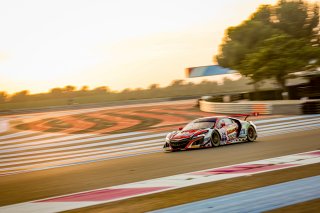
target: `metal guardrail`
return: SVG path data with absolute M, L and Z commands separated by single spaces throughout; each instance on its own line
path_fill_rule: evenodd
M 200 110 L 207 112 L 223 113 L 230 114 L 243 114 L 257 112 L 260 114 L 265 115 L 272 114 L 272 104 L 264 103 L 218 103 L 214 102 L 200 101 Z

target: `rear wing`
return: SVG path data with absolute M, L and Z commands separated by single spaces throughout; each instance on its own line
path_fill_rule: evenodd
M 257 116 L 260 114 L 257 112 L 252 112 L 254 113 L 244 114 L 237 114 L 232 116 L 237 117 L 245 117 L 244 119 L 246 122 L 246 119 L 250 116 Z

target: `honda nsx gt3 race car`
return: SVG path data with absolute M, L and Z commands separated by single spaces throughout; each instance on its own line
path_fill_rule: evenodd
M 256 140 L 257 136 L 257 130 L 255 125 L 251 121 L 241 120 L 236 118 L 219 116 L 211 117 L 200 118 L 193 121 L 189 123 L 183 128 L 179 128 L 179 131 L 174 131 L 170 133 L 166 136 L 165 143 L 162 149 L 166 152 L 199 148 L 203 148 L 216 147 L 223 145 L 247 141 L 252 142 Z

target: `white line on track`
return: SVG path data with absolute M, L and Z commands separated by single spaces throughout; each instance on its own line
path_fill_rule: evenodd
M 279 125 L 272 127 L 268 127 L 262 128 L 258 127 L 258 131 L 267 131 L 276 130 L 280 128 L 286 127 L 287 128 L 292 127 L 296 127 L 305 128 L 305 126 L 315 124 L 320 123 L 320 118 L 319 120 L 309 121 L 307 123 L 301 122 L 299 122 L 288 124 L 283 125 L 279 126 Z
M 51 143 L 53 140 L 37 141 L 30 143 L 1 146 L 0 153 L 5 153 L 24 150 L 29 150 L 43 148 L 55 147 L 60 146 L 75 145 L 75 149 L 76 148 L 81 148 L 97 146 L 112 144 L 118 143 L 129 142 L 133 140 L 139 140 L 146 139 L 154 137 L 163 137 L 167 134 L 163 133 L 158 133 L 156 134 L 150 134 L 146 135 L 127 138 L 119 139 L 115 139 L 111 141 L 102 141 L 100 142 L 81 145 L 76 145 L 78 143 L 86 142 L 86 143 L 103 139 L 110 139 L 122 136 L 122 134 L 115 135 L 111 135 L 81 139 L 76 140 L 62 141 L 63 142 L 58 141 L 55 143 Z M 286 123 L 278 124 L 274 127 L 263 128 L 266 126 L 258 126 L 258 132 L 264 132 L 269 130 L 273 130 L 277 131 L 280 127 L 289 129 L 289 127 L 296 126 L 301 128 L 305 128 L 313 124 L 320 122 L 320 119 L 310 119 L 310 121 L 304 120 L 297 121 L 293 123 L 291 122 Z M 132 132 L 131 135 L 141 134 L 142 133 Z M 73 136 L 69 136 L 68 138 L 73 138 Z M 54 141 L 58 139 L 56 137 L 55 140 Z
M 253 121 L 255 124 L 268 123 L 280 121 L 284 121 L 300 119 L 309 118 L 320 117 L 320 114 L 313 114 L 311 115 L 304 115 L 294 116 L 279 118 L 264 119 L 262 120 Z
M 296 124 L 301 123 L 299 124 L 304 124 L 304 122 L 319 121 L 320 121 L 320 118 L 318 117 L 314 118 L 302 119 L 291 121 L 283 122 L 268 124 L 264 124 L 262 123 L 256 124 L 256 122 L 252 122 L 257 125 L 258 128 L 263 128 L 279 126 L 292 124 Z
M 285 125 L 294 124 L 304 124 L 304 122 L 307 122 L 308 123 L 312 121 L 318 121 L 319 123 L 320 119 L 320 118 L 312 118 L 308 119 L 302 119 L 294 121 L 290 121 L 283 123 L 276 123 L 263 125 L 259 124 L 257 124 L 258 129 L 263 129 L 269 127 L 274 127 L 281 126 L 285 124 Z M 256 124 L 255 121 L 254 123 Z
M 19 147 L 24 147 L 35 146 L 33 145 L 39 146 L 40 144 L 44 144 L 43 147 L 44 147 L 48 146 L 45 144 L 50 144 L 48 145 L 49 147 L 51 143 L 54 143 L 56 146 L 61 145 L 69 145 L 67 144 L 86 142 L 110 139 L 121 137 L 131 136 L 135 135 L 144 134 L 143 132 L 132 132 L 128 133 L 125 133 L 109 135 L 99 136 L 94 137 L 93 138 L 91 134 L 85 134 L 69 135 L 64 137 L 60 137 L 51 139 L 36 141 L 19 144 L 9 145 L 5 146 L 1 146 L 0 149 L 12 148 Z M 77 139 L 75 140 L 69 140 L 71 139 Z
M 91 150 L 80 150 L 68 152 L 58 153 L 53 153 L 45 155 L 31 156 L 16 158 L 5 159 L 1 160 L 0 167 L 15 165 L 22 164 L 38 162 L 45 161 L 50 161 L 60 159 L 75 158 L 77 161 L 78 157 L 94 155 L 94 156 L 98 156 L 98 154 L 103 154 L 121 151 L 128 150 L 132 150 L 145 147 L 150 147 L 154 148 L 156 147 L 160 149 L 161 149 L 163 142 L 163 140 L 153 140 L 151 141 L 141 142 L 132 144 L 124 145 L 113 146 L 109 148 L 107 147 Z M 9 163 L 5 163 L 3 162 L 8 162 L 12 161 L 14 162 Z M 29 159 L 33 159 L 35 160 L 27 160 Z M 53 157 L 56 156 L 58 157 Z
M 29 169 L 23 170 L 12 170 L 5 173 L 0 173 L 0 176 L 5 176 L 15 174 L 30 172 L 39 171 L 56 168 L 59 168 L 69 166 L 79 165 L 89 163 L 99 162 L 101 161 L 117 159 L 123 158 L 136 156 L 148 154 L 158 153 L 159 152 L 158 148 L 157 150 L 146 151 L 137 153 L 132 153 L 125 155 L 114 156 L 106 158 L 97 159 L 83 162 L 82 161 L 78 162 L 62 164 L 55 165 L 51 165 Z
M 62 142 L 67 141 L 71 139 L 76 139 L 78 140 L 73 140 L 73 142 L 86 142 L 92 140 L 98 140 L 109 139 L 119 137 L 123 137 L 141 134 L 145 133 L 143 132 L 131 132 L 127 133 L 124 133 L 108 135 L 100 136 L 102 135 L 86 134 L 66 135 L 61 135 L 60 133 L 60 137 L 54 138 L 38 141 L 28 142 L 20 144 L 17 144 L 5 146 L 1 146 L 0 149 L 10 147 L 14 147 L 31 146 L 35 145 L 42 144 L 57 142 Z M 16 140 L 4 141 L 7 143 L 21 142 L 21 139 L 14 139 Z M 37 139 L 35 135 L 34 137 L 27 137 L 25 141 L 33 140 Z M 51 133 L 47 133 L 47 138 L 52 137 Z M 45 138 L 45 134 L 44 136 L 39 138 Z
M 40 133 L 39 135 L 31 136 L 27 138 L 21 138 L 17 139 L 5 140 L 1 142 L 1 146 L 4 145 L 10 144 L 12 143 L 25 142 L 27 141 L 40 139 L 53 137 L 64 136 L 64 137 L 68 135 L 63 135 L 60 133 Z M 85 136 L 86 135 L 82 136 L 85 137 Z
M 142 144 L 147 144 L 157 142 L 163 142 L 163 139 L 156 139 L 154 140 L 150 140 L 146 141 L 129 143 L 120 145 L 111 146 L 94 148 L 77 150 L 73 151 L 69 151 L 68 152 L 66 148 L 59 148 L 47 150 L 42 150 L 30 152 L 17 153 L 13 154 L 1 155 L 0 158 L 2 162 L 14 161 L 30 159 L 35 158 L 43 158 L 44 160 L 48 160 L 47 158 L 49 157 L 63 155 L 65 158 L 70 157 L 69 154 L 81 153 L 84 152 L 87 154 L 95 154 L 97 150 L 112 150 L 117 151 L 117 148 L 130 147 L 134 147 L 132 148 L 138 147 Z M 289 128 L 287 127 L 284 129 L 278 129 L 274 131 L 258 131 L 259 136 L 267 136 L 271 134 L 273 135 L 279 133 L 291 132 L 301 128 L 302 127 L 293 127 Z M 319 128 L 320 124 L 316 125 L 309 124 L 303 127 L 309 129 Z M 44 153 L 49 152 L 50 150 L 50 154 L 42 154 Z M 21 155 L 26 157 L 19 157 L 17 156 L 22 156 Z M 69 147 L 73 149 L 76 147 Z M 0 164 L 0 166 L 5 166 L 1 164 Z M 41 154 L 42 155 L 35 155 L 37 154 Z M 64 151 L 62 152 L 57 152 L 59 151 Z M 25 156 L 25 155 L 29 155 L 30 156 Z M 3 159 L 6 158 L 8 159 Z
M 15 152 L 16 151 L 29 150 L 43 148 L 55 147 L 60 146 L 70 145 L 75 143 L 92 141 L 101 140 L 101 138 L 111 138 L 106 136 L 107 137 L 102 137 L 90 138 L 87 140 L 83 139 L 75 141 L 69 141 L 51 144 L 43 144 L 39 145 L 35 142 L 31 145 L 36 145 L 36 147 L 30 145 L 26 147 L 22 147 L 7 149 L 1 149 L 0 152 L 1 153 Z M 124 142 L 128 142 L 128 140 L 138 140 L 165 136 L 164 132 L 159 134 L 148 135 L 142 136 L 132 137 L 128 139 L 129 138 L 111 140 L 109 141 L 104 141 L 100 142 L 74 146 L 74 147 L 79 148 L 84 148 L 98 146 L 107 145 Z
M 2 141 L 4 139 L 5 139 L 24 136 L 32 134 L 36 134 L 36 132 L 28 131 L 24 131 L 22 132 L 14 133 L 9 135 L 1 136 L 0 137 L 2 146 L 3 145 L 17 142 L 21 142 L 21 141 L 25 142 L 33 140 L 42 138 L 42 139 L 46 138 L 46 134 L 48 138 L 49 138 L 53 136 L 52 134 L 60 134 L 58 133 L 44 133 L 43 136 L 37 136 L 25 137 L 17 139 L 6 140 Z M 89 134 L 67 135 L 59 133 L 62 135 L 57 138 L 44 140 L 40 141 L 44 143 L 56 142 L 73 139 L 80 138 L 84 138 L 92 136 L 93 137 L 97 137 L 97 135 L 93 134 Z M 278 118 L 263 120 L 254 121 L 255 124 L 266 123 L 278 121 L 291 120 L 297 119 L 310 118 L 319 117 L 320 115 L 305 115 L 301 116 L 297 116 L 282 118 Z M 138 134 L 135 132 L 131 132 L 127 133 L 123 133 L 114 135 L 112 137 L 129 136 L 136 134 Z M 279 125 L 275 123 L 276 124 L 268 124 L 271 125 Z
M 254 121 L 255 124 L 260 124 L 274 122 L 281 121 L 285 121 L 299 119 L 305 119 L 317 117 L 320 117 L 320 115 L 314 114 L 316 115 L 305 115 L 288 117 L 280 118 L 265 119 L 263 120 Z M 7 139 L 25 136 L 32 134 L 36 134 L 38 132 L 28 131 L 21 131 L 23 132 L 14 133 L 6 135 L 0 136 L 0 140 L 1 144 L 5 144 L 2 142 L 17 142 L 21 140 L 19 139 L 15 140 L 15 139 L 8 140 L 4 140 Z M 63 138 L 63 133 L 61 137 L 62 138 L 53 139 L 45 141 L 48 142 L 56 142 L 60 140 L 68 140 L 73 138 L 69 138 L 68 139 L 68 135 L 66 136 L 67 138 Z M 131 136 L 129 135 L 134 134 L 136 133 L 128 132 L 130 133 L 124 133 L 118 134 L 116 135 Z M 88 135 L 90 136 L 91 134 L 80 134 L 76 137 L 75 135 L 75 138 L 79 137 L 80 138 L 85 136 L 83 135 L 87 135 L 85 137 Z M 24 141 L 28 141 L 33 139 L 32 138 L 33 136 L 29 137 L 24 137 Z M 44 133 L 49 135 L 47 136 L 50 137 L 50 133 Z M 92 135 L 92 136 L 96 136 L 98 135 L 93 134 Z M 269 125 L 274 125 L 272 124 L 271 124 Z
M 139 155 L 149 153 L 162 152 L 161 147 L 166 133 L 129 132 L 127 133 L 94 137 L 90 134 L 59 136 L 55 138 L 45 139 L 45 136 L 37 136 L 25 137 L 30 140 L 30 138 L 35 141 L 24 143 L 4 146 L 0 146 L 1 171 L 2 175 L 17 172 L 24 172 L 71 165 L 93 162 L 110 159 Z M 263 120 L 259 122 L 253 122 L 257 125 L 258 131 L 258 136 L 261 137 L 286 133 L 320 128 L 320 122 L 319 115 L 309 115 L 305 116 L 296 116 L 292 117 Z M 20 142 L 22 138 L 5 141 L 8 142 Z M 51 137 L 55 134 L 48 133 Z M 270 124 L 271 120 L 276 123 Z M 16 165 L 24 165 L 22 166 L 14 166 Z
M 19 132 L 5 135 L 1 136 L 0 137 L 0 142 L 2 142 L 2 140 L 10 138 L 12 138 L 24 136 L 32 134 L 35 134 L 35 132 L 29 131 L 21 131 L 23 132 Z
M 90 155 L 85 157 L 77 157 L 76 159 L 72 158 L 71 159 L 59 160 L 52 162 L 46 162 L 37 164 L 37 163 L 29 165 L 19 166 L 7 168 L 0 168 L 0 172 L 8 171 L 13 170 L 30 169 L 34 168 L 38 166 L 42 167 L 46 167 L 49 165 L 62 164 L 66 164 L 68 165 L 79 162 L 90 162 L 95 161 L 101 159 L 108 159 L 111 157 L 119 156 L 137 153 L 154 150 L 157 151 L 162 148 L 159 146 L 156 147 L 152 146 L 152 147 L 131 150 L 121 151 L 103 154 L 100 154 L 93 156 Z
M 263 137 L 267 136 L 271 136 L 276 135 L 289 133 L 293 132 L 306 131 L 311 130 L 318 129 L 320 128 L 320 124 L 316 124 L 312 125 L 306 125 L 305 128 L 297 127 L 293 127 L 280 130 L 276 130 L 265 132 L 264 132 L 261 134 L 259 134 Z
M 141 142 L 137 142 L 126 144 L 101 148 L 89 149 L 73 151 L 60 153 L 50 153 L 52 154 L 34 156 L 38 152 L 32 152 L 28 153 L 31 156 L 16 158 L 18 157 L 7 159 L 1 160 L 2 162 L 9 161 L 15 161 L 14 163 L 4 164 L 0 164 L 0 167 L 11 165 L 20 164 L 23 162 L 16 162 L 17 161 L 20 160 L 25 160 L 33 158 L 43 158 L 43 160 L 38 160 L 40 159 L 29 161 L 25 161 L 22 163 L 27 163 L 45 161 L 64 158 L 70 158 L 91 155 L 95 155 L 101 153 L 108 153 L 113 151 L 117 151 L 129 149 L 133 147 L 134 148 L 138 148 L 146 146 L 155 145 L 156 145 L 160 150 L 161 146 L 157 146 L 160 145 L 163 143 L 163 139 L 156 139 L 154 140 L 145 141 Z M 285 130 L 281 129 L 277 131 L 261 131 L 260 135 L 263 136 L 267 136 L 271 134 L 274 135 L 278 133 L 282 133 L 296 131 L 296 130 L 302 128 L 300 127 L 292 127 L 290 128 L 286 128 Z M 306 125 L 305 128 L 319 128 L 320 124 L 315 125 L 309 124 L 311 125 Z M 63 155 L 63 156 L 55 158 L 48 158 L 51 156 L 56 156 L 59 155 Z M 77 153 L 83 153 L 81 152 L 85 152 L 85 154 L 74 154 Z M 56 151 L 58 150 L 51 150 L 51 152 Z M 3 157 L 9 157 L 7 156 L 0 156 Z M 65 151 L 67 150 L 63 149 L 61 149 Z M 26 153 L 22 153 L 25 155 Z M 101 151 L 96 151 L 99 150 Z

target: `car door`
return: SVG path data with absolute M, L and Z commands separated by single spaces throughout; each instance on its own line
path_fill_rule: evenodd
M 226 144 L 228 140 L 227 128 L 224 118 L 222 118 L 218 120 L 216 125 L 216 129 L 219 131 L 221 138 L 221 145 Z
M 233 142 L 236 140 L 237 136 L 237 130 L 238 126 L 235 122 L 228 118 L 225 118 L 224 121 L 227 134 L 227 141 L 232 143 Z

